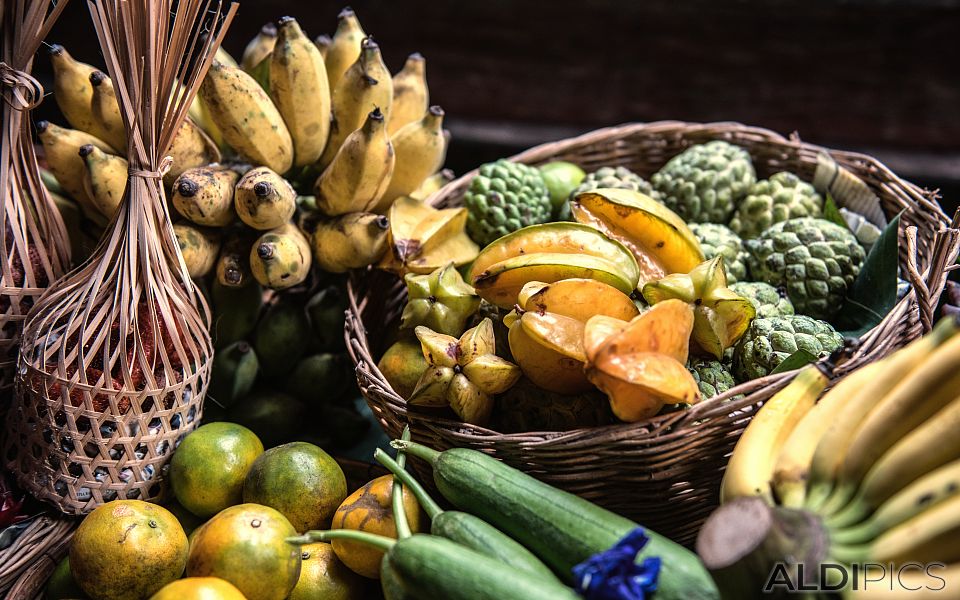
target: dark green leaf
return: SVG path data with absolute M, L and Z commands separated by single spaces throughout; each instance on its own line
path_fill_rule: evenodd
M 785 359 L 774 369 L 769 374 L 775 374 L 794 370 L 816 361 L 818 357 L 803 349 L 799 349 Z
M 270 64 L 272 55 L 268 54 L 264 59 L 259 62 L 256 66 L 251 69 L 250 74 L 264 90 L 265 92 L 270 93 Z
M 823 210 L 823 218 L 836 224 L 846 229 L 849 229 L 849 227 L 831 195 L 827 192 Z
M 898 254 L 898 242 L 899 214 L 885 228 L 867 256 L 858 277 L 848 292 L 847 297 L 834 323 L 845 337 L 859 337 L 878 324 L 897 302 Z

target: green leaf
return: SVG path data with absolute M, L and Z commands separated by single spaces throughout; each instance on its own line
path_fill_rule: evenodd
M 257 64 L 251 69 L 250 74 L 264 90 L 268 95 L 270 92 L 270 70 L 271 54 L 269 54 Z
M 785 359 L 774 369 L 769 374 L 774 374 L 791 371 L 817 361 L 817 356 L 803 349 L 799 349 Z
M 885 228 L 865 259 L 858 277 L 850 289 L 843 305 L 834 323 L 845 337 L 859 337 L 880 323 L 886 314 L 895 306 L 897 299 L 898 257 L 898 232 L 900 215 L 898 214 Z
M 831 194 L 827 192 L 823 210 L 823 218 L 849 230 L 849 226 L 840 211 Z

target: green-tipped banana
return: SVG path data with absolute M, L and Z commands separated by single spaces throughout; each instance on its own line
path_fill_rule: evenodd
M 251 280 L 247 285 L 238 288 L 222 286 L 218 281 L 214 281 L 211 291 L 213 303 L 214 317 L 211 332 L 216 348 L 222 348 L 242 339 L 249 339 L 258 321 L 263 303 L 263 288 L 255 281 Z
M 79 153 L 83 159 L 86 167 L 86 172 L 84 182 L 86 192 L 92 200 L 94 205 L 106 219 L 112 219 L 123 199 L 128 179 L 128 163 L 125 159 L 104 152 L 92 144 L 81 146 Z
M 393 102 L 391 116 L 388 126 L 388 133 L 392 136 L 403 127 L 410 123 L 416 122 L 422 119 L 429 107 L 429 94 L 426 78 L 424 57 L 417 52 L 408 57 L 403 68 L 393 76 Z
M 250 267 L 255 278 L 262 285 L 273 289 L 282 290 L 302 283 L 308 276 L 312 260 L 308 241 L 293 223 L 287 223 L 260 236 L 253 246 L 250 253 Z
M 396 164 L 393 175 L 377 209 L 378 213 L 385 210 L 393 200 L 402 195 L 410 195 L 432 174 L 436 172 L 442 167 L 446 153 L 446 143 L 442 127 L 444 112 L 439 106 L 431 106 L 422 119 L 407 125 L 394 134 L 391 139 L 396 155 Z
M 272 23 L 265 23 L 256 36 L 248 42 L 243 52 L 240 65 L 245 72 L 250 72 L 272 53 L 276 43 L 278 34 L 276 26 Z
M 214 61 L 200 88 L 200 94 L 213 122 L 222 133 L 225 141 L 242 156 L 255 164 L 266 166 L 278 173 L 285 173 L 293 165 L 293 143 L 289 132 L 279 112 L 261 86 L 246 72 Z
M 390 222 L 386 216 L 369 213 L 350 213 L 343 216 L 320 222 L 313 234 L 313 249 L 318 265 L 327 272 L 340 273 L 356 268 L 360 268 L 376 263 L 387 251 L 387 236 Z
M 210 397 L 223 407 L 229 407 L 237 400 L 247 395 L 255 383 L 259 369 L 259 361 L 256 353 L 249 343 L 241 340 L 227 346 L 216 353 L 213 363 L 210 382 Z
M 170 169 L 164 177 L 164 184 L 171 187 L 175 180 L 187 170 L 215 163 L 219 163 L 221 156 L 218 146 L 210 136 L 193 120 L 189 118 L 183 122 L 173 140 L 167 153 L 173 161 Z
M 83 145 L 90 144 L 107 153 L 113 153 L 112 148 L 105 142 L 94 136 L 78 130 L 63 128 L 46 121 L 41 121 L 36 124 L 39 137 L 44 149 L 48 167 L 64 190 L 79 204 L 85 215 L 99 225 L 103 225 L 108 221 L 96 207 L 91 197 L 86 191 L 84 182 L 86 170 L 85 162 L 78 152 Z
M 332 107 L 333 119 L 327 145 L 318 164 L 322 168 L 330 163 L 345 140 L 352 132 L 361 127 L 370 112 L 378 108 L 383 113 L 385 121 L 389 122 L 393 91 L 390 74 L 384 62 L 378 45 L 370 38 L 365 38 L 362 43 L 362 51 L 356 62 L 350 67 L 332 90 Z
M 215 167 L 197 167 L 185 171 L 174 181 L 172 202 L 177 211 L 183 216 L 198 225 L 223 227 L 234 220 L 234 190 L 239 174 L 231 169 Z
M 356 62 L 360 55 L 362 41 L 366 36 L 353 10 L 348 7 L 343 9 L 338 16 L 338 25 L 335 33 L 329 44 L 325 57 L 325 62 L 330 89 L 333 90 L 350 66 Z
M 296 208 L 296 192 L 288 181 L 267 167 L 258 167 L 249 171 L 237 182 L 234 199 L 236 213 L 244 223 L 257 230 L 270 230 L 282 226 L 292 218 Z
M 314 189 L 318 208 L 325 214 L 332 217 L 350 213 L 367 211 L 376 206 L 386 190 L 394 172 L 395 152 L 386 134 L 385 116 L 375 108 L 369 115 L 363 127 L 353 132 L 344 142 L 331 163 L 317 180 Z
M 233 231 L 229 234 L 223 245 L 216 267 L 216 277 L 218 282 L 225 287 L 238 288 L 248 285 L 252 279 L 249 261 L 249 251 L 254 239 L 246 228 Z
M 304 34 L 296 20 L 290 16 L 280 19 L 276 45 L 271 56 L 270 71 L 270 94 L 292 137 L 294 146 L 294 166 L 301 167 L 312 164 L 320 158 L 329 136 L 331 107 L 330 93 L 325 65 L 318 49 Z
M 125 126 L 121 114 L 116 92 L 111 79 L 104 73 L 100 71 L 95 71 L 90 74 L 90 84 L 93 91 L 91 102 L 92 125 L 90 133 L 102 139 L 108 143 L 118 152 L 126 154 L 127 148 L 127 136 Z
M 91 65 L 77 61 L 59 43 L 51 46 L 49 51 L 54 73 L 54 94 L 57 104 L 72 127 L 79 130 L 93 134 L 94 125 L 91 110 L 91 101 L 93 92 L 89 79 L 91 74 L 95 69 Z
M 198 279 L 203 277 L 211 271 L 216 261 L 219 251 L 220 244 L 218 231 L 201 228 L 184 223 L 174 224 L 174 231 L 185 263 L 191 278 Z

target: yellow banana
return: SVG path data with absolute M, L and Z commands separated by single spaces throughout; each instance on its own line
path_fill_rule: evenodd
M 290 133 L 294 146 L 294 165 L 299 167 L 312 164 L 320 158 L 326 144 L 330 127 L 330 92 L 327 81 L 327 75 L 323 60 L 315 45 L 305 36 L 296 20 L 291 17 L 280 19 L 276 45 L 271 56 L 270 71 L 270 94 Z
M 178 213 L 196 224 L 207 226 L 224 226 L 233 221 L 235 215 L 234 208 L 234 191 L 239 175 L 235 170 L 208 166 L 191 168 L 183 172 L 174 183 L 172 202 Z
M 189 169 L 220 162 L 221 156 L 220 151 L 212 139 L 191 119 L 187 117 L 181 125 L 176 134 L 167 153 L 173 160 L 170 171 L 164 176 L 164 183 L 169 186 L 183 173 Z
M 330 47 L 332 43 L 332 38 L 326 34 L 317 36 L 314 40 L 314 44 L 324 61 L 326 61 L 327 55 Z
M 924 475 L 903 488 L 881 504 L 866 520 L 852 527 L 835 530 L 831 533 L 831 540 L 842 545 L 854 545 L 869 542 L 885 532 L 916 516 L 925 510 L 960 494 L 960 460 L 955 460 Z
M 907 375 L 901 372 L 900 382 L 890 390 L 864 418 L 853 434 L 844 454 L 838 473 L 834 490 L 830 498 L 821 510 L 821 514 L 832 514 L 842 509 L 854 495 L 864 476 L 879 458 L 898 441 L 954 398 L 960 385 L 960 337 L 954 336 L 930 355 L 915 369 Z
M 837 514 L 829 516 L 825 521 L 829 528 L 842 528 L 859 523 L 899 490 L 924 475 L 954 460 L 960 459 L 960 409 L 960 398 L 955 397 L 953 401 L 899 440 L 870 467 L 851 502 Z
M 221 46 L 219 46 L 215 55 L 215 59 L 224 64 L 226 64 L 232 67 L 237 67 L 239 66 L 235 59 Z
M 50 46 L 50 55 L 54 73 L 54 94 L 57 104 L 68 121 L 73 128 L 89 133 L 94 134 L 93 118 L 91 112 L 91 101 L 93 93 L 89 77 L 95 69 L 91 65 L 77 61 L 69 54 L 63 46 L 57 44 Z
M 315 182 L 314 190 L 318 208 L 327 216 L 336 216 L 348 213 L 366 211 L 377 205 L 387 188 L 395 167 L 395 152 L 387 136 L 384 115 L 375 108 L 369 115 L 364 126 L 352 133 L 345 141 L 330 164 Z
M 351 213 L 318 223 L 313 235 L 313 251 L 318 264 L 325 272 L 342 273 L 354 268 L 361 268 L 374 263 L 382 257 L 387 248 L 387 234 L 389 227 L 388 217 L 371 213 Z
M 225 287 L 242 288 L 250 282 L 252 277 L 249 260 L 250 249 L 254 239 L 248 234 L 249 230 L 238 230 L 230 233 L 222 248 L 216 267 L 216 274 L 218 282 Z
M 220 247 L 219 232 L 213 229 L 203 228 L 184 223 L 179 223 L 173 226 L 176 238 L 189 274 L 194 279 L 202 278 L 210 272 L 216 262 Z
M 785 443 L 776 460 L 773 473 L 773 486 L 776 498 L 781 505 L 793 508 L 803 507 L 811 462 L 817 446 L 823 435 L 834 421 L 837 412 L 852 395 L 876 375 L 876 363 L 872 363 L 849 374 L 827 392 L 797 425 Z
M 123 158 L 105 153 L 94 145 L 90 144 L 80 147 L 79 154 L 83 159 L 86 167 L 86 171 L 84 183 L 87 194 L 91 197 L 96 208 L 108 219 L 112 219 L 123 199 L 127 184 L 128 176 L 128 162 Z
M 78 153 L 82 146 L 90 144 L 107 153 L 114 152 L 109 144 L 94 136 L 78 130 L 62 128 L 47 121 L 39 121 L 36 126 L 49 168 L 61 186 L 80 206 L 86 216 L 101 226 L 107 222 L 84 187 L 86 168 L 83 158 Z
M 345 7 L 338 15 L 338 25 L 335 33 L 328 47 L 325 59 L 328 81 L 331 91 L 335 88 L 347 69 L 357 61 L 361 52 L 361 42 L 366 36 L 353 10 Z
M 377 208 L 378 212 L 386 209 L 393 200 L 402 195 L 410 195 L 432 174 L 439 170 L 444 161 L 446 152 L 446 142 L 443 135 L 442 124 L 444 113 L 440 106 L 431 106 L 421 120 L 406 125 L 390 138 L 396 154 L 396 165 L 388 186 Z
M 417 52 L 408 57 L 403 68 L 392 78 L 393 88 L 393 102 L 392 111 L 388 128 L 388 133 L 392 136 L 404 126 L 421 120 L 427 111 L 429 104 L 429 95 L 426 78 L 424 57 Z
M 277 38 L 277 27 L 272 23 L 265 23 L 256 36 L 248 42 L 243 52 L 240 65 L 245 72 L 250 72 L 263 60 L 269 56 L 274 49 Z
M 318 164 L 322 168 L 330 163 L 343 142 L 352 132 L 361 127 L 371 111 L 378 108 L 384 116 L 385 122 L 389 122 L 393 91 L 390 74 L 382 58 L 379 47 L 371 38 L 365 38 L 362 43 L 362 52 L 357 60 L 344 74 L 336 86 L 332 88 L 332 107 L 333 119 L 327 144 Z
M 418 188 L 409 194 L 412 198 L 419 200 L 424 200 L 439 190 L 454 179 L 454 172 L 449 169 L 443 169 L 424 180 Z
M 91 103 L 92 127 L 91 133 L 107 142 L 119 153 L 126 154 L 127 150 L 127 137 L 115 90 L 111 80 L 106 74 L 100 71 L 94 71 L 90 76 L 90 82 L 93 92 Z
M 309 242 L 293 223 L 287 223 L 277 228 L 266 232 L 258 238 L 251 249 L 249 259 L 251 271 L 255 278 L 261 285 L 279 290 L 288 288 L 302 283 L 309 274 L 312 261 Z
M 797 424 L 807 414 L 829 382 L 829 375 L 821 364 L 807 366 L 801 370 L 792 381 L 763 405 L 749 424 L 737 443 L 726 469 L 721 486 L 721 502 L 728 502 L 736 498 L 747 496 L 760 496 L 772 503 L 770 484 L 777 455 Z
M 869 380 L 837 409 L 834 419 L 818 444 L 811 463 L 805 507 L 814 511 L 820 511 L 832 492 L 840 465 L 846 455 L 855 430 L 888 392 L 916 369 L 939 346 L 954 336 L 960 329 L 960 322 L 952 319 L 943 319 L 929 334 L 913 342 L 880 361 L 862 368 L 874 371 L 874 377 Z
M 296 194 L 289 182 L 267 167 L 258 167 L 249 171 L 237 182 L 234 197 L 234 203 L 237 214 L 244 223 L 257 230 L 271 230 L 281 227 L 291 219 L 296 209 Z
M 213 121 L 223 134 L 224 140 L 242 156 L 256 164 L 266 166 L 278 173 L 285 173 L 293 164 L 293 143 L 283 119 L 264 90 L 252 77 L 243 71 L 215 61 L 209 70 L 200 88 L 200 93 Z

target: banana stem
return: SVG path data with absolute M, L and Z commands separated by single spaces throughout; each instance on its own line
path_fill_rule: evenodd
M 300 536 L 287 538 L 286 542 L 297 545 L 303 545 L 318 542 L 328 542 L 339 539 L 359 542 L 376 548 L 385 552 L 389 551 L 397 541 L 388 537 L 361 531 L 341 529 L 333 530 L 318 531 L 318 530 L 309 531 Z
M 391 499 L 392 501 L 392 507 L 398 539 L 404 539 L 410 537 L 412 534 L 407 518 L 403 501 L 403 481 L 398 477 L 394 475 L 393 480 Z M 405 471 L 406 454 L 400 449 L 396 464 L 401 471 Z M 409 426 L 406 426 L 402 432 L 401 441 L 410 441 L 410 433 Z M 375 457 L 382 452 L 378 447 L 375 453 Z
M 382 449 L 377 449 L 375 453 L 375 459 L 394 474 L 394 476 L 400 479 L 406 487 L 410 489 L 420 504 L 431 520 L 435 519 L 443 510 L 436 501 L 432 498 L 418 481 L 408 472 L 404 469 L 386 453 Z
M 432 449 L 426 446 L 414 442 L 402 440 L 394 440 L 389 444 L 395 449 L 406 452 L 431 464 L 431 466 L 435 466 L 441 455 L 441 452 Z

